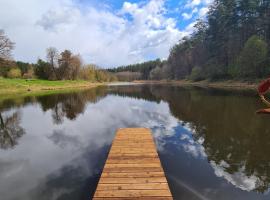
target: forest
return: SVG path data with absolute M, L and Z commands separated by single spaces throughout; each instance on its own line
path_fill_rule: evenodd
M 194 27 L 195 29 L 192 35 L 183 38 L 171 48 L 168 58 L 164 61 L 152 61 L 144 63 L 119 67 L 111 71 L 119 73 L 129 71 L 133 73 L 137 72 L 141 75 L 135 79 L 170 80 L 174 80 L 187 79 L 195 81 L 204 80 L 225 80 L 229 79 L 246 80 L 254 80 L 267 77 L 270 73 L 270 0 L 214 0 L 205 19 L 199 19 Z

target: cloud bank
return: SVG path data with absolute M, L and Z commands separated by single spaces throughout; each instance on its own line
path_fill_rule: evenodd
M 182 31 L 177 25 L 176 17 L 167 16 L 166 0 L 152 0 L 144 2 L 131 3 L 127 1 L 123 3 L 120 9 L 110 9 L 107 5 L 99 6 L 90 3 L 86 4 L 78 0 L 49 0 L 45 1 L 39 0 L 29 0 L 25 1 L 9 0 L 10 1 L 0 0 L 0 28 L 5 30 L 9 37 L 16 43 L 16 47 L 14 51 L 14 59 L 23 61 L 34 62 L 39 58 L 45 58 L 46 48 L 53 46 L 60 50 L 69 49 L 76 53 L 80 53 L 84 61 L 88 63 L 95 63 L 103 67 L 111 67 L 145 61 L 157 58 L 166 58 L 169 53 L 169 49 L 178 41 L 183 37 L 190 34 L 192 30 L 189 23 Z M 195 14 L 203 15 L 207 12 L 206 7 L 201 8 L 197 8 L 203 1 L 195 0 L 186 2 L 185 9 L 192 9 L 191 14 L 185 13 L 182 15 L 184 19 L 190 19 Z

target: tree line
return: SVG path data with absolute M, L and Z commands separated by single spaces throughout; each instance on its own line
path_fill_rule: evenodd
M 213 80 L 224 79 L 240 79 L 248 80 L 267 77 L 270 73 L 270 55 L 269 51 L 270 45 L 270 0 L 214 0 L 205 19 L 197 21 L 194 33 L 188 37 L 184 38 L 171 48 L 169 56 L 167 60 L 160 63 L 148 70 L 147 76 L 141 77 L 141 79 L 184 79 L 188 78 L 195 81 L 207 79 Z M 117 68 L 115 71 L 130 71 L 130 66 Z M 134 71 L 143 71 L 144 64 Z
M 162 65 L 162 61 L 159 59 L 157 59 L 153 61 L 149 61 L 141 63 L 140 63 L 124 66 L 119 66 L 121 67 L 106 69 L 110 72 L 113 72 L 117 76 L 120 81 L 129 81 L 143 79 L 143 80 L 147 80 L 151 78 L 150 76 L 150 72 L 155 68 L 158 66 Z
M 35 78 L 49 80 L 74 80 L 81 79 L 96 82 L 96 81 L 103 82 L 115 81 L 117 80 L 116 76 L 109 72 L 101 69 L 94 64 L 90 64 L 84 65 L 81 58 L 79 54 L 74 54 L 69 50 L 65 50 L 59 54 L 57 49 L 53 47 L 48 48 L 46 54 L 46 60 L 38 59 L 37 63 L 30 63 L 18 61 L 14 61 L 11 56 L 11 53 L 15 46 L 15 45 L 5 34 L 3 30 L 0 30 L 0 76 L 8 78 Z

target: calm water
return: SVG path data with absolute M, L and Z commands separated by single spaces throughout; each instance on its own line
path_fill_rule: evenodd
M 14 99 L 10 99 L 0 103 L 0 200 L 34 200 L 38 199 L 55 200 L 79 200 L 90 199 L 95 189 L 117 128 L 124 127 L 151 127 L 159 153 L 174 199 L 206 200 L 210 199 L 229 200 L 269 199 L 270 167 L 270 116 L 256 115 L 255 111 L 263 106 L 253 92 L 215 90 L 211 89 L 187 88 L 168 86 L 127 85 L 121 86 L 102 87 L 76 93 L 51 95 Z

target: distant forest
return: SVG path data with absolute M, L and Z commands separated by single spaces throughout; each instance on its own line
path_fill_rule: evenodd
M 189 79 L 195 81 L 207 79 L 210 80 L 231 79 L 252 80 L 263 78 L 270 75 L 270 56 L 269 52 L 270 46 L 270 0 L 214 0 L 205 19 L 198 20 L 195 26 L 195 31 L 191 36 L 183 38 L 180 42 L 171 48 L 168 59 L 164 61 L 157 60 L 133 65 L 119 67 L 115 69 L 108 69 L 112 72 L 115 72 L 120 80 L 148 79 L 157 80 L 165 79 L 170 80 Z

